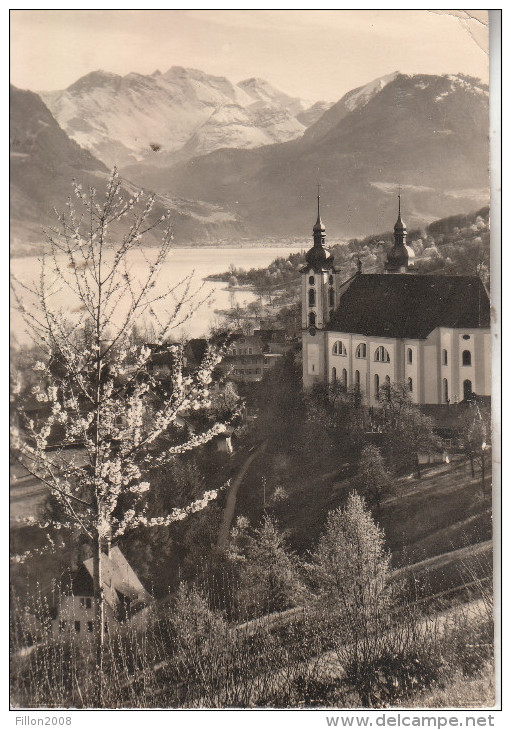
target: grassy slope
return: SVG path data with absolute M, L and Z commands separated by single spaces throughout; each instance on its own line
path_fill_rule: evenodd
M 398 568 L 438 556 L 443 556 L 461 548 L 491 540 L 492 533 L 491 512 L 491 498 L 482 496 L 479 472 L 473 480 L 468 464 L 459 460 L 447 465 L 437 465 L 426 470 L 421 481 L 413 475 L 397 479 L 391 497 L 384 502 L 377 519 L 385 531 L 394 567 Z M 343 464 L 325 463 L 303 465 L 269 451 L 255 461 L 239 490 L 235 515 L 245 514 L 255 523 L 263 514 L 263 492 L 261 477 L 265 473 L 267 506 L 277 517 L 293 548 L 300 552 L 313 548 L 322 530 L 328 511 L 342 505 L 355 482 L 352 477 L 342 478 Z M 468 555 L 461 551 L 452 562 L 444 559 L 430 564 L 438 590 L 447 590 L 452 582 L 459 582 L 462 565 Z M 288 495 L 287 501 L 275 506 L 271 506 L 271 493 L 277 484 L 283 486 Z M 484 566 L 489 557 L 485 553 Z

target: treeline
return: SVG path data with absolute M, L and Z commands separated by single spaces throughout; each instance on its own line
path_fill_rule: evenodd
M 462 214 L 438 220 L 422 228 L 409 230 L 407 240 L 415 255 L 415 270 L 420 273 L 479 275 L 487 285 L 490 277 L 490 252 L 489 207 L 487 206 L 473 213 Z M 286 258 L 282 257 L 273 261 L 267 269 L 251 269 L 247 271 L 233 267 L 219 277 L 233 285 L 250 285 L 263 295 L 278 289 L 293 289 L 299 281 L 299 271 L 304 262 L 303 254 L 293 253 Z M 382 273 L 388 251 L 393 243 L 393 232 L 389 231 L 358 239 L 352 239 L 346 244 L 332 246 L 336 267 L 341 270 L 346 278 L 355 273 L 358 259 L 360 259 L 364 273 Z

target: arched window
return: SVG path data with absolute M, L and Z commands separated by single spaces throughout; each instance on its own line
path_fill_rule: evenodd
M 469 380 L 465 380 L 463 383 L 463 394 L 464 400 L 468 400 L 471 398 L 472 394 L 472 382 Z
M 309 315 L 309 326 L 315 326 L 316 322 L 316 315 L 314 312 L 310 312 Z
M 390 361 L 390 357 L 388 352 L 385 347 L 381 346 L 380 346 L 376 349 L 375 354 L 375 361 L 389 363 Z
M 357 348 L 356 350 L 355 357 L 359 359 L 365 359 L 366 357 L 367 350 L 366 343 L 360 343 Z
M 442 352 L 442 365 L 447 365 L 448 363 L 448 353 L 446 349 L 443 349 Z
M 409 392 L 413 392 L 413 381 L 411 377 L 409 377 L 408 380 L 408 388 Z
M 332 285 L 334 283 L 334 279 L 333 275 L 330 275 L 329 278 L 329 283 Z
M 347 352 L 345 347 L 342 341 L 336 341 L 333 346 L 332 350 L 332 354 L 346 356 Z
M 347 370 L 344 368 L 343 367 L 342 374 L 342 384 L 344 387 L 345 389 L 347 386 Z
M 449 388 L 448 381 L 445 377 L 443 380 L 443 402 L 448 404 L 449 400 Z
M 355 384 L 358 389 L 360 386 L 360 372 L 361 371 L 357 370 L 355 372 Z
M 465 366 L 470 366 L 471 364 L 471 352 L 468 350 L 464 350 L 462 354 L 462 365 Z
M 334 290 L 335 289 L 331 288 L 329 290 L 329 306 L 332 307 L 334 306 Z
M 379 382 L 379 376 L 376 374 L 374 377 L 374 389 L 375 397 L 378 397 L 379 395 L 379 391 L 380 387 Z
M 314 289 L 310 289 L 309 292 L 309 305 L 310 307 L 314 307 L 316 302 L 315 291 Z
M 312 275 L 310 276 L 309 277 L 309 285 L 314 286 L 315 282 L 315 279 L 313 275 Z
M 385 386 L 386 388 L 390 388 L 390 382 L 391 384 L 390 377 L 391 376 L 387 376 L 389 375 L 385 376 Z
M 333 367 L 332 370 L 332 382 L 334 382 L 335 383 L 337 379 L 337 372 L 335 367 Z
M 407 360 L 408 364 L 412 364 L 413 362 L 413 353 L 411 348 L 408 348 L 407 351 Z

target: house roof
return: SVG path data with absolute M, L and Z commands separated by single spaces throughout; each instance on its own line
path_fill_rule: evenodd
M 436 327 L 467 328 L 490 327 L 490 302 L 485 288 L 478 276 L 441 276 L 410 274 L 358 274 L 342 289 L 339 304 L 328 326 L 329 330 L 370 336 L 411 339 L 425 339 Z
M 113 608 L 120 602 L 118 593 L 134 602 L 149 602 L 152 600 L 150 595 L 145 589 L 123 554 L 119 548 L 115 545 L 110 551 L 109 555 L 102 553 L 102 559 L 101 566 L 105 599 Z M 91 578 L 93 577 L 93 558 L 89 558 L 82 563 Z

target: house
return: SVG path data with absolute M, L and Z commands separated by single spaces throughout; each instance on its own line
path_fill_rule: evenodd
M 274 367 L 283 356 L 282 352 L 274 352 L 270 340 L 267 340 L 255 333 L 251 335 L 237 335 L 230 342 L 225 355 L 219 367 L 223 372 L 227 372 L 233 380 L 245 382 L 258 382 L 262 380 L 265 372 Z
M 151 596 L 145 589 L 132 568 L 119 548 L 115 546 L 106 553 L 102 553 L 101 570 L 105 604 L 105 632 L 130 620 L 143 609 L 151 604 L 153 600 Z M 95 612 L 95 603 L 93 587 L 93 558 L 88 558 L 82 562 L 79 568 L 64 578 L 62 591 L 54 608 L 54 616 L 52 622 L 52 632 L 54 636 L 64 633 L 81 639 L 94 632 Z
M 360 262 L 356 273 L 346 281 L 341 281 L 331 253 L 326 246 L 325 227 L 321 221 L 318 195 L 318 217 L 313 229 L 314 245 L 306 254 L 306 264 L 302 269 L 302 315 L 303 383 L 306 389 L 320 383 L 340 382 L 345 388 L 357 390 L 366 406 L 378 405 L 380 387 L 391 382 L 406 383 L 412 403 L 421 404 L 451 404 L 491 394 L 491 357 L 490 304 L 487 291 L 478 276 L 422 275 L 414 273 L 413 251 L 406 244 L 406 226 L 402 220 L 400 200 L 398 218 L 394 228 L 394 245 L 388 255 L 384 273 L 362 274 Z

